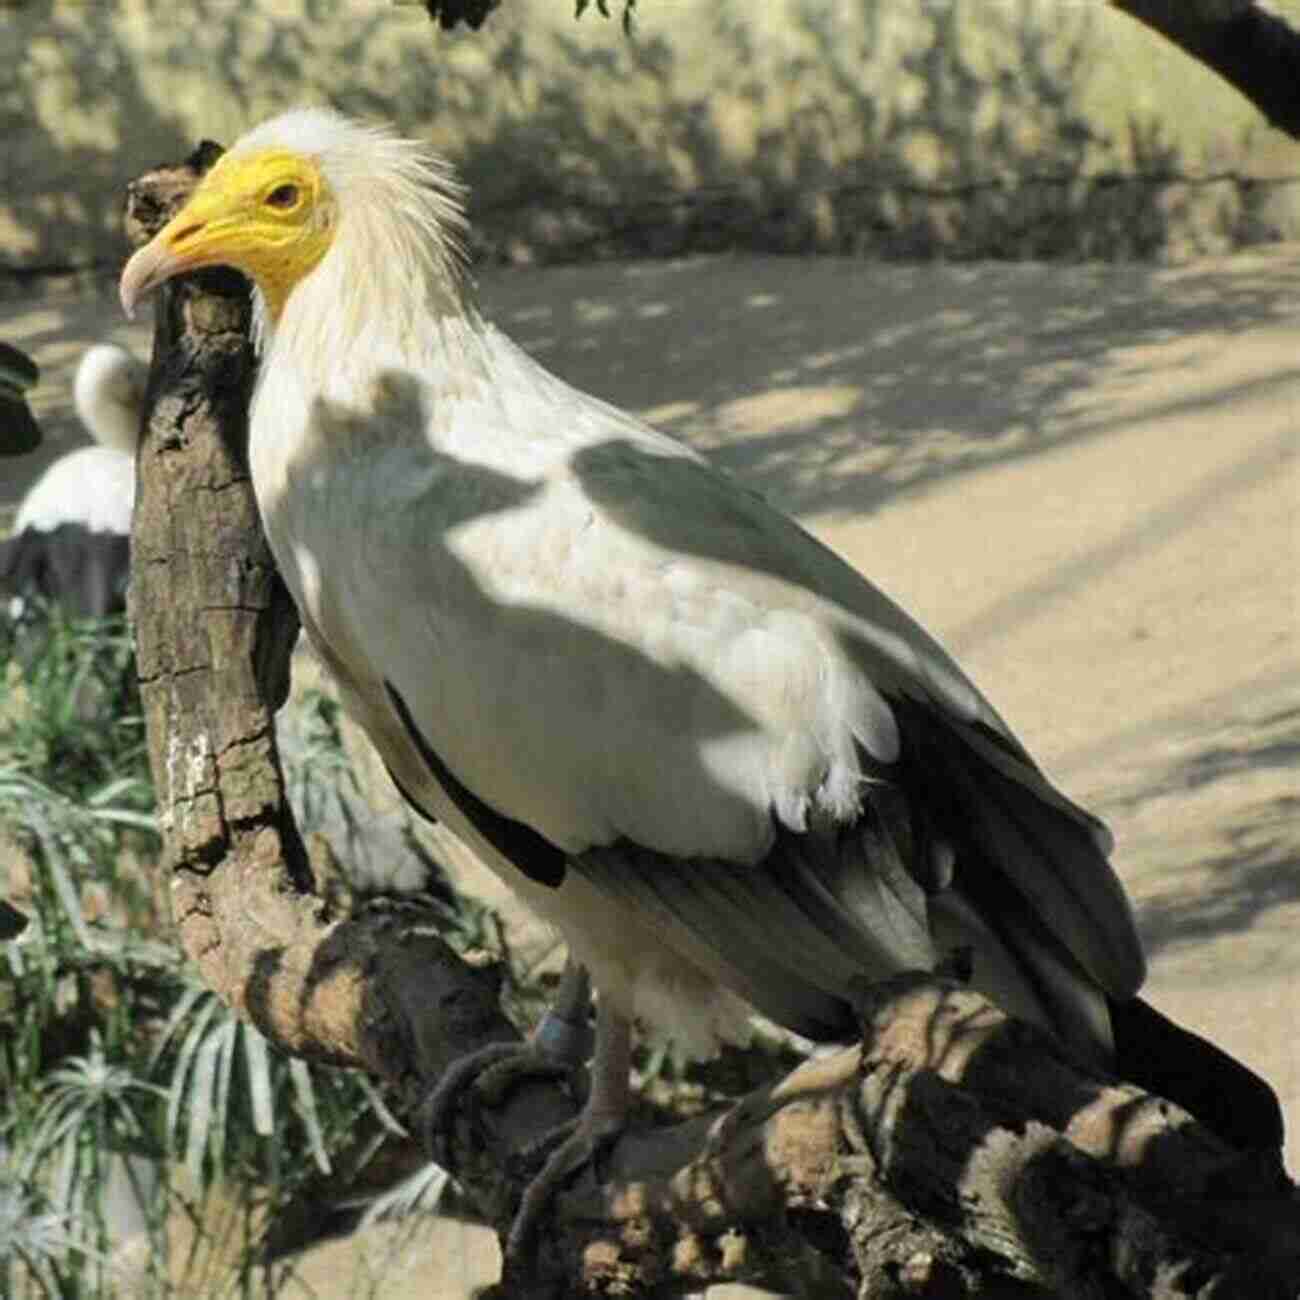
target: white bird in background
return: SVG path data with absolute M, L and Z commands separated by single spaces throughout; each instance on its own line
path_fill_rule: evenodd
M 545 1188 L 625 1121 L 632 1023 L 700 1057 L 746 1035 L 749 1007 L 814 1040 L 852 1040 L 855 982 L 937 964 L 958 948 L 972 953 L 972 983 L 1009 1011 L 1047 1026 L 1086 1057 L 1192 1105 L 1235 1141 L 1271 1147 L 1280 1140 L 1280 1114 L 1268 1085 L 1136 1000 L 1144 957 L 1103 826 L 1053 788 L 996 712 L 933 639 L 877 589 L 793 522 L 678 442 L 554 377 L 478 314 L 460 256 L 461 192 L 448 167 L 421 145 L 318 108 L 285 113 L 245 135 L 203 178 L 185 207 L 123 270 L 125 309 L 165 278 L 211 264 L 233 265 L 253 279 L 262 367 L 251 413 L 250 462 L 263 522 L 308 634 L 409 800 L 453 830 L 561 932 L 599 992 L 591 1095 L 578 1132 L 539 1178 Z
M 122 347 L 109 342 L 90 346 L 81 357 L 74 380 L 74 406 L 81 421 L 100 446 L 134 459 L 140 436 L 143 405 L 149 367 Z
M 80 619 L 124 612 L 129 568 L 129 542 L 135 490 L 135 459 L 148 367 L 120 346 L 98 343 L 83 353 L 74 381 L 74 404 L 79 418 L 97 443 L 68 453 L 51 464 L 22 499 L 10 537 L 0 544 L 0 589 L 10 594 L 9 621 L 19 623 L 28 611 L 33 595 L 60 605 L 69 616 Z

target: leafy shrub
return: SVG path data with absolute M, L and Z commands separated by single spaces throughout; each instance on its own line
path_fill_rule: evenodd
M 195 1295 L 199 1273 L 220 1255 L 218 1290 L 229 1290 L 231 1262 L 240 1291 L 264 1295 L 278 1284 L 260 1256 L 261 1227 L 306 1183 L 346 1161 L 351 1173 L 400 1129 L 372 1082 L 358 1072 L 318 1069 L 282 1056 L 203 986 L 167 933 L 169 922 L 148 867 L 161 847 L 129 637 L 121 621 L 73 625 L 53 614 L 25 668 L 0 658 L 7 685 L 0 714 L 0 844 L 12 866 L 5 895 L 30 916 L 22 938 L 0 947 L 0 1293 L 16 1296 Z M 308 696 L 303 705 L 307 742 L 286 759 L 290 785 L 309 832 L 327 813 L 361 835 L 333 702 Z M 217 1243 L 210 1226 L 218 1203 L 234 1212 L 236 1243 Z M 134 1232 L 137 1250 L 120 1249 L 123 1232 Z

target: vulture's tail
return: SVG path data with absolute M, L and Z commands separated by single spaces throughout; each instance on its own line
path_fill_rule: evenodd
M 1283 1145 L 1285 1133 L 1283 1113 L 1275 1091 L 1264 1079 L 1204 1038 L 1175 1024 L 1139 997 L 1109 1001 L 1118 1073 L 1126 1080 L 1177 1103 L 1224 1140 L 1242 1149 L 1277 1150 Z
M 1146 971 L 1129 903 L 1107 859 L 1105 830 L 1056 791 L 1028 759 L 983 727 L 954 727 L 921 705 L 904 704 L 899 721 L 907 752 L 915 832 L 946 844 L 953 863 L 951 880 L 930 897 L 931 926 L 938 951 L 963 945 L 972 949 L 973 984 L 1010 1013 L 1041 1022 L 1095 1063 L 1183 1107 L 1227 1141 L 1242 1147 L 1277 1148 L 1282 1140 L 1282 1114 L 1274 1092 L 1262 1079 L 1209 1042 L 1180 1028 L 1135 996 Z

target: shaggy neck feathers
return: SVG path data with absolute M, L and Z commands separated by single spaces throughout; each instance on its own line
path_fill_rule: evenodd
M 401 138 L 386 129 L 359 124 L 327 109 L 306 109 L 282 115 L 242 138 L 231 154 L 275 148 L 299 152 L 316 160 L 334 205 L 335 234 L 325 258 L 291 291 L 277 322 L 260 292 L 255 299 L 255 338 L 261 351 L 278 341 L 291 342 L 299 356 L 374 355 L 381 336 L 389 349 L 426 348 L 428 331 L 440 321 L 474 317 L 461 242 L 467 229 L 462 203 L 463 190 L 450 167 L 419 142 Z

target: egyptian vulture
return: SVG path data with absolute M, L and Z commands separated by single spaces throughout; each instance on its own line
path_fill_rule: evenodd
M 33 595 L 60 605 L 71 618 L 89 618 L 124 612 L 129 568 L 129 544 L 135 487 L 134 461 L 148 368 L 124 349 L 109 343 L 90 346 L 79 361 L 74 384 L 74 406 L 83 425 L 97 442 L 56 459 L 22 498 L 11 537 L 0 545 L 0 589 L 8 593 L 8 621 L 17 624 L 29 615 Z
M 420 144 L 319 108 L 278 115 L 240 139 L 203 178 L 182 210 L 124 268 L 120 292 L 126 310 L 167 277 L 214 264 L 235 266 L 253 280 L 261 370 L 251 410 L 250 465 L 264 527 L 309 636 L 409 800 L 455 832 L 560 931 L 599 993 L 592 1089 L 579 1131 L 550 1167 L 554 1176 L 624 1121 L 632 1023 L 698 1057 L 747 1035 L 751 1007 L 814 1041 L 855 1038 L 854 985 L 969 950 L 973 984 L 1011 1012 L 1049 1027 L 1082 1056 L 1193 1104 L 1232 1092 L 1213 1119 L 1242 1144 L 1276 1145 L 1281 1119 L 1268 1086 L 1136 1000 L 1145 961 L 1103 826 L 1052 786 L 993 708 L 928 633 L 835 554 L 692 450 L 552 375 L 479 314 L 462 260 L 463 195 L 448 166 Z

